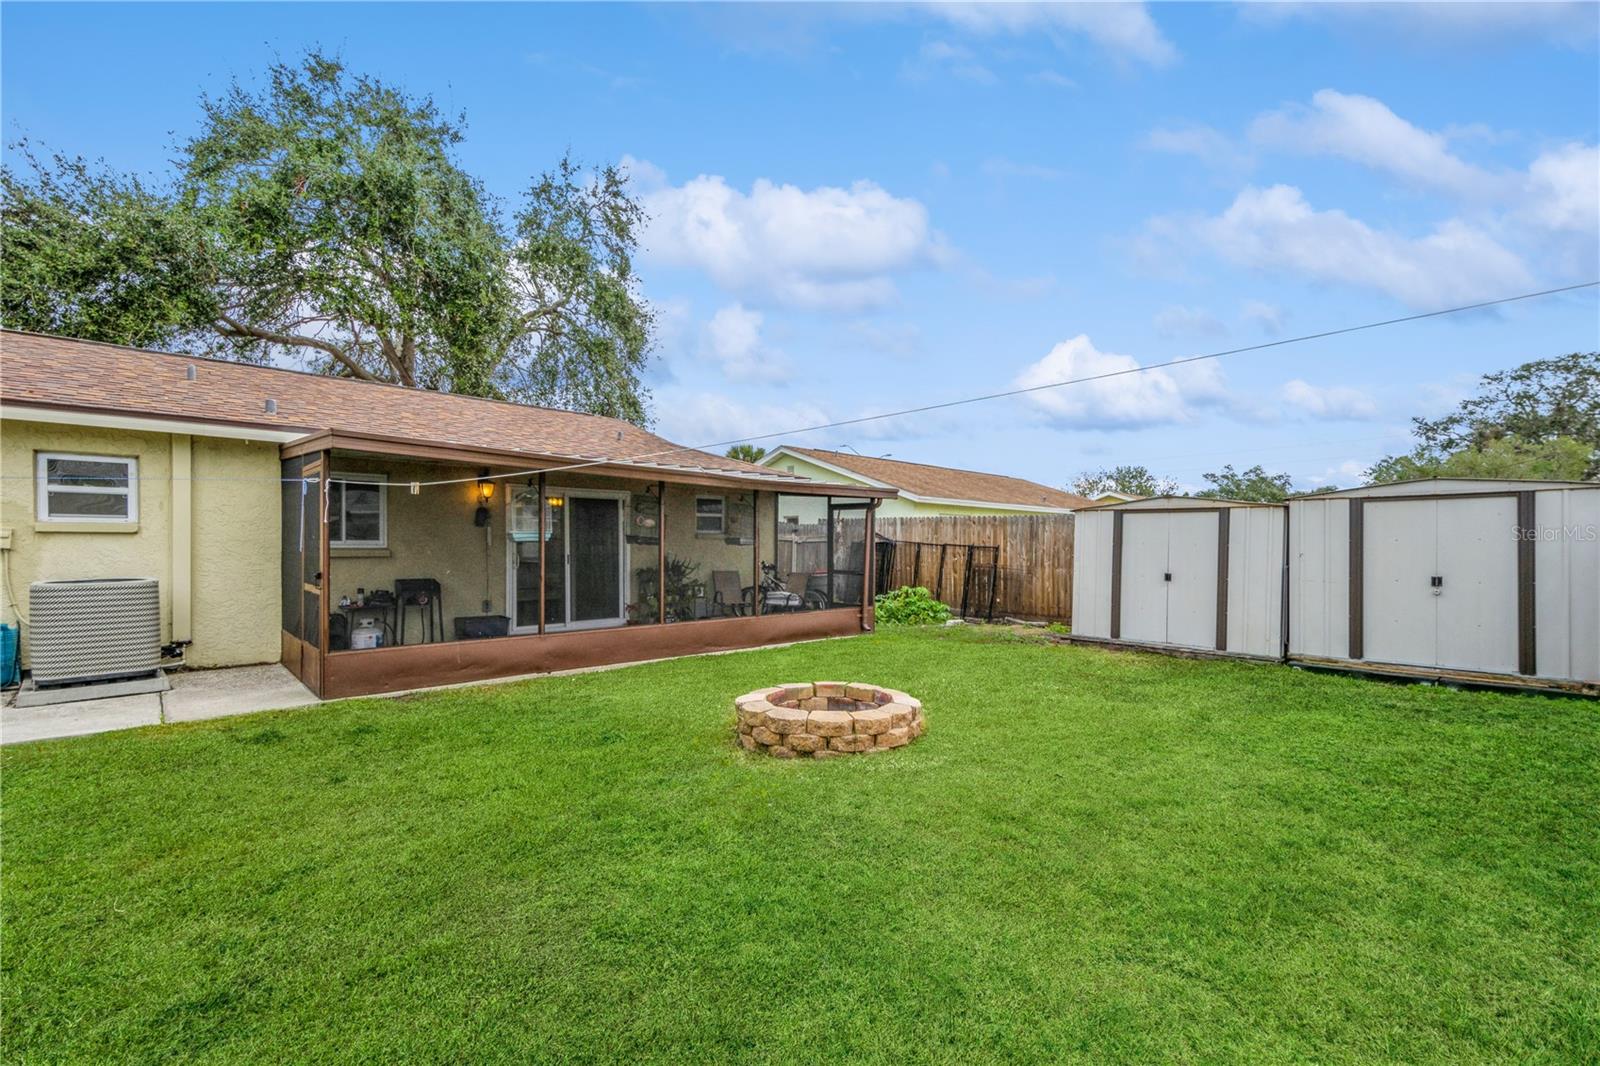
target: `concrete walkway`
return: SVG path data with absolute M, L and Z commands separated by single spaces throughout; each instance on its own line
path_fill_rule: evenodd
M 169 673 L 171 689 L 163 693 L 78 701 L 30 708 L 18 708 L 7 704 L 0 712 L 0 745 L 97 733 L 143 726 L 200 720 L 313 704 L 319 700 L 279 663 L 255 666 Z

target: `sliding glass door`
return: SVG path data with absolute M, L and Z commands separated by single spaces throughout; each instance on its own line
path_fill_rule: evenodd
M 508 591 L 517 608 L 513 623 L 517 633 L 539 631 L 539 546 L 542 532 L 544 546 L 544 623 L 546 630 L 599 627 L 622 624 L 625 618 L 624 583 L 626 556 L 623 521 L 625 492 L 548 488 L 544 498 L 542 531 L 537 488 L 529 487 L 512 494 L 508 526 L 511 570 Z

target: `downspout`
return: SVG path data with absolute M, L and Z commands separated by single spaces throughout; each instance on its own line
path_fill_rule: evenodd
M 193 615 L 192 588 L 193 492 L 193 463 L 192 436 L 185 434 L 171 434 L 170 487 L 171 511 L 170 519 L 171 621 L 171 643 L 180 651 L 192 641 Z

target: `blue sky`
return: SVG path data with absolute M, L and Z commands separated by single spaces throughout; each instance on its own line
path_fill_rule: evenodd
M 317 45 L 468 118 L 461 163 L 508 199 L 567 148 L 586 161 L 626 161 L 652 215 L 640 268 L 662 330 L 650 376 L 659 431 L 691 445 L 1071 377 L 1599 277 L 1600 8 L 1593 5 L 950 6 L 672 5 L 7 5 L 2 9 L 4 133 L 139 171 L 160 170 L 172 144 L 195 130 L 197 97 Z M 1003 472 L 1061 485 L 1082 469 L 1134 461 L 1193 486 L 1225 463 L 1289 471 L 1301 487 L 1354 481 L 1371 459 L 1405 447 L 1409 417 L 1448 409 L 1482 372 L 1600 344 L 1596 293 L 1589 292 L 1307 344 L 926 415 L 795 436 L 793 442 Z

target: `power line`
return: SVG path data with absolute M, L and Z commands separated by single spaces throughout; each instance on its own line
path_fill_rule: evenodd
M 598 460 L 496 476 L 508 478 L 581 469 L 601 465 L 633 462 L 691 451 L 708 451 L 740 444 L 862 424 L 885 419 L 932 412 L 971 404 L 1041 392 L 1047 390 L 1247 353 L 1449 315 L 1600 286 L 1597 280 L 1328 330 L 1282 339 L 1075 378 L 1006 390 L 788 430 L 753 435 L 700 445 L 692 448 L 680 447 L 618 459 Z M 463 483 L 477 479 L 464 478 L 422 483 L 442 485 Z
M 487 479 L 467 477 L 421 481 L 388 481 L 392 486 L 439 487 L 471 483 L 483 480 L 509 480 L 541 474 L 559 473 L 610 465 L 626 464 L 693 452 L 706 452 L 735 445 L 845 427 L 909 415 L 921 414 L 1168 368 L 1461 313 L 1600 286 L 1600 280 L 1595 280 L 1295 336 L 1069 379 L 1004 390 L 786 430 L 746 436 L 694 446 L 678 446 L 621 458 L 611 457 L 490 475 Z M 271 480 L 293 483 L 304 479 L 192 478 L 185 480 Z M 683 470 L 718 473 L 701 466 L 684 465 Z

